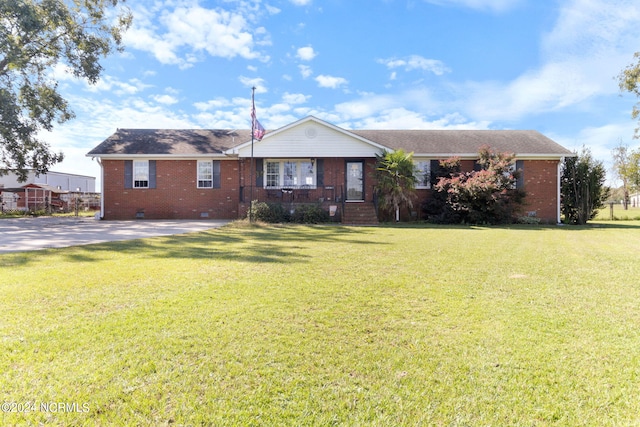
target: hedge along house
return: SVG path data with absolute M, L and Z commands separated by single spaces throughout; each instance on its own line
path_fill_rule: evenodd
M 201 218 L 234 219 L 245 217 L 251 200 L 285 204 L 291 210 L 301 203 L 318 203 L 344 222 L 375 222 L 375 182 L 373 176 L 376 154 L 399 149 L 414 153 L 414 160 L 419 171 L 418 200 L 424 200 L 431 195 L 431 174 L 439 160 L 456 156 L 460 158 L 463 170 L 473 171 L 480 147 L 487 145 L 496 151 L 516 153 L 516 167 L 523 172 L 519 183 L 526 190 L 526 213 L 547 222 L 560 222 L 560 169 L 563 158 L 574 154 L 536 131 L 450 130 L 347 130 L 310 116 L 266 134 L 262 140 L 251 142 L 251 130 L 168 130 L 120 129 L 86 155 L 98 159 L 102 172 L 102 197 L 101 218 L 106 219 L 194 219 Z

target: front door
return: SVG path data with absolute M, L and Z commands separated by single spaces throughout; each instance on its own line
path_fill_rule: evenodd
M 364 161 L 346 161 L 346 201 L 364 201 Z

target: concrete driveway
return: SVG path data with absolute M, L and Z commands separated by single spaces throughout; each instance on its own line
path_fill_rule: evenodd
M 0 219 L 0 254 L 3 253 L 64 247 L 123 240 L 188 233 L 206 230 L 223 226 L 229 222 L 225 220 L 146 220 L 116 221 L 103 221 L 88 217 L 38 217 L 34 218 L 22 218 Z

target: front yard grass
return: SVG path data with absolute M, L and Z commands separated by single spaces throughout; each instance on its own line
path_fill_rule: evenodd
M 245 425 L 614 426 L 640 425 L 640 222 L 601 222 L 584 227 L 516 226 L 512 227 L 412 226 L 363 228 L 331 226 L 231 226 L 202 233 L 24 253 L 0 255 L 0 402 L 16 402 L 0 414 L 0 425 Z
M 628 221 L 632 220 L 636 221 L 640 220 L 640 207 L 629 206 L 625 211 L 624 207 L 620 204 L 616 202 L 613 206 L 613 219 L 612 217 L 611 206 L 606 203 L 604 208 L 599 209 L 595 218 L 596 220 L 601 221 L 606 221 L 610 220 L 619 221 L 617 220 Z

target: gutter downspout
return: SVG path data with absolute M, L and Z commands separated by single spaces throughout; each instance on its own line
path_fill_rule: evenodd
M 561 224 L 561 193 L 562 165 L 565 161 L 565 157 L 561 157 L 557 167 L 557 224 Z
M 98 157 L 96 161 L 100 166 L 100 175 L 101 179 L 100 186 L 100 195 L 101 193 L 100 202 L 100 219 L 102 220 L 104 217 L 104 169 L 101 160 L 102 159 Z

